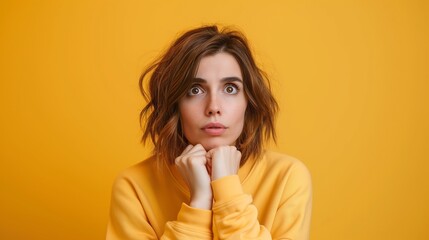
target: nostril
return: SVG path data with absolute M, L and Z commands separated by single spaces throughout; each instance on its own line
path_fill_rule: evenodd
M 210 110 L 206 113 L 209 115 L 217 114 L 221 114 L 220 110 Z

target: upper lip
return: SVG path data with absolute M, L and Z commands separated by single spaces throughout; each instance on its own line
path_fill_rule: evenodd
M 223 124 L 214 122 L 210 123 L 209 123 L 205 125 L 202 129 L 213 128 L 226 128 Z

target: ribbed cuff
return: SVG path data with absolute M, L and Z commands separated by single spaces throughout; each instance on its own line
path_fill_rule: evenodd
M 201 209 L 193 208 L 184 203 L 183 202 L 180 210 L 178 214 L 177 220 L 181 222 L 184 222 L 188 224 L 193 225 L 197 227 L 204 228 L 211 230 L 212 224 L 212 211 L 210 210 Z
M 214 181 L 211 182 L 211 184 L 215 201 L 226 201 L 231 199 L 239 195 L 244 193 L 242 187 L 240 180 L 238 175 L 231 175 L 229 176 L 223 177 Z

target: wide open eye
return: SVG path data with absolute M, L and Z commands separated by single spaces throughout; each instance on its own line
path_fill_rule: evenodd
M 230 84 L 225 85 L 224 91 L 228 94 L 232 94 L 233 95 L 238 93 L 239 89 L 237 85 L 233 84 L 230 83 Z
M 204 93 L 204 90 L 200 87 L 202 86 L 195 85 L 193 86 L 192 86 L 188 92 L 188 95 L 191 96 L 198 95 Z

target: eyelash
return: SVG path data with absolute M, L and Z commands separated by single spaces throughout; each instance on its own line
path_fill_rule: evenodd
M 239 93 L 240 89 L 236 84 L 231 83 L 227 83 L 224 87 L 224 91 L 226 91 L 226 88 L 231 87 L 233 87 L 235 91 L 234 93 L 226 93 L 229 94 L 234 95 Z M 199 85 L 193 85 L 190 89 L 187 94 L 189 96 L 194 96 L 199 94 L 200 93 L 194 94 L 193 95 L 192 90 L 196 88 L 200 90 L 198 91 L 205 92 L 203 88 Z

